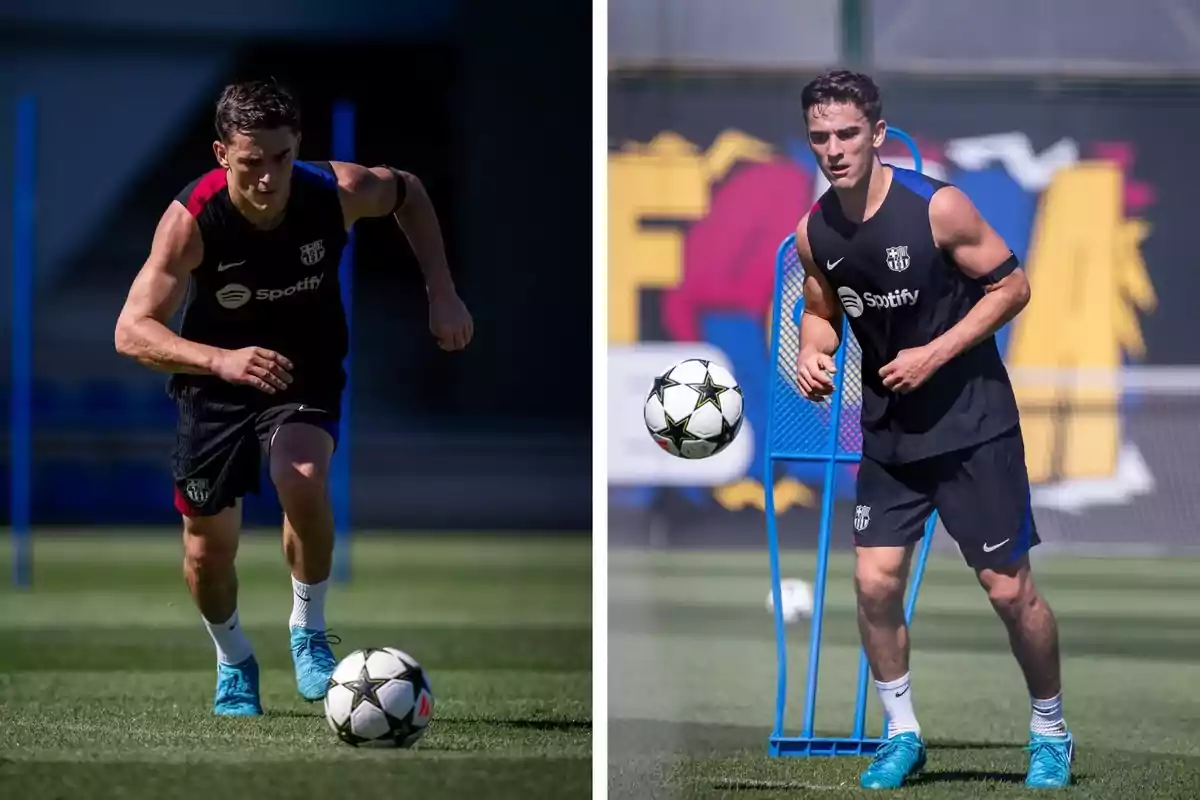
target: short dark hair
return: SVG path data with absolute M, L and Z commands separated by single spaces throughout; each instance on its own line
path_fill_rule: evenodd
M 290 92 L 274 80 L 253 80 L 228 85 L 223 89 L 216 104 L 215 125 L 217 136 L 224 142 L 229 142 L 235 133 L 244 133 L 286 127 L 300 133 L 301 117 L 299 106 Z
M 810 108 L 838 103 L 849 103 L 857 107 L 872 125 L 881 119 L 883 106 L 879 90 L 872 78 L 865 74 L 842 69 L 827 72 L 819 76 L 806 85 L 801 94 L 802 110 L 806 117 Z

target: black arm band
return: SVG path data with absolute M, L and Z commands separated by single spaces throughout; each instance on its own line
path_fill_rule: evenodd
M 393 174 L 396 184 L 396 196 L 394 205 L 392 209 L 389 213 L 394 214 L 401 209 L 407 197 L 407 184 L 403 177 L 401 171 L 389 166 L 385 167 Z
M 994 285 L 1013 272 L 1021 265 L 1016 255 L 1010 252 L 1010 257 L 988 274 L 977 279 L 977 282 L 984 285 Z

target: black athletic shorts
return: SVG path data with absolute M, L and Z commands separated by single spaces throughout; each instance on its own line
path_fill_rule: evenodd
M 179 415 L 175 447 L 172 454 L 175 506 L 180 513 L 189 517 L 212 516 L 233 505 L 248 492 L 258 494 L 262 467 L 278 429 L 286 423 L 307 423 L 324 429 L 338 442 L 340 415 L 340 391 L 305 402 L 273 403 L 270 395 L 262 394 L 262 399 L 214 392 L 204 387 L 188 386 L 174 393 Z
M 885 464 L 863 457 L 857 477 L 854 540 L 859 547 L 900 546 L 921 540 L 928 517 L 935 508 L 948 533 L 957 542 L 966 562 L 973 568 L 994 568 L 1013 563 L 1040 542 L 1031 510 L 1030 488 L 1020 427 L 1016 426 L 1007 432 L 976 446 L 904 464 Z

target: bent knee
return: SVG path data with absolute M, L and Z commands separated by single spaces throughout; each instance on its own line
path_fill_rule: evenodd
M 328 472 L 327 464 L 311 460 L 281 459 L 272 459 L 271 468 L 271 477 L 282 500 L 302 502 L 319 500 L 325 496 Z
M 330 459 L 332 454 L 332 439 L 326 431 L 306 424 L 283 425 L 275 435 L 270 455 L 270 476 L 281 499 L 286 505 L 305 504 L 321 501 L 325 496 Z
M 1038 592 L 1027 569 L 1020 569 L 1010 574 L 986 570 L 981 571 L 979 576 L 980 582 L 987 593 L 989 600 L 996 609 L 1002 612 L 1018 610 L 1022 607 L 1034 604 L 1039 600 Z
M 1015 581 L 1003 581 L 989 587 L 987 591 L 989 600 L 998 610 L 1015 612 L 1022 608 L 1036 604 L 1039 600 L 1038 594 L 1032 586 Z
M 903 596 L 904 586 L 904 576 L 899 566 L 875 563 L 871 561 L 860 559 L 855 568 L 855 587 L 860 598 L 876 602 L 889 602 Z
M 211 571 L 229 568 L 233 565 L 238 547 L 236 527 L 230 526 L 224 514 L 207 517 L 185 518 L 183 535 L 185 567 L 190 570 L 199 571 Z

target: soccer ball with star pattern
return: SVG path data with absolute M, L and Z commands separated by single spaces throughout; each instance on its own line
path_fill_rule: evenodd
M 704 359 L 686 359 L 655 378 L 652 388 L 644 404 L 644 419 L 650 434 L 663 450 L 675 456 L 687 459 L 700 459 L 709 457 L 724 450 L 738 436 L 743 420 L 743 391 L 730 372 L 722 366 Z
M 395 747 L 407 748 L 413 746 L 424 734 L 433 712 L 433 693 L 419 663 L 406 653 L 394 648 L 365 648 L 352 652 L 339 662 L 331 676 L 324 702 L 326 720 L 342 742 L 356 746 Z

